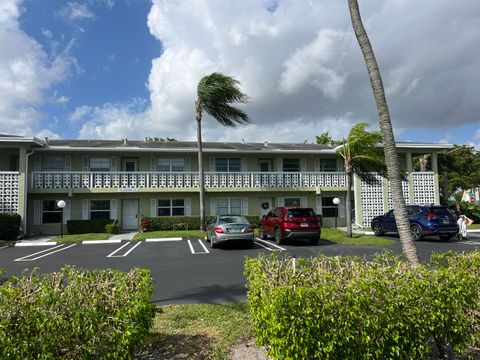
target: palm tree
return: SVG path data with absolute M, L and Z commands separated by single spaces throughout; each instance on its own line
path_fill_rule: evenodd
M 343 145 L 339 150 L 339 154 L 343 159 L 347 182 L 346 210 L 347 236 L 352 237 L 351 199 L 352 191 L 352 184 L 353 174 L 357 174 L 362 180 L 370 184 L 379 182 L 372 173 L 375 172 L 384 177 L 388 176 L 384 158 L 383 150 L 378 146 L 381 142 L 381 135 L 379 131 L 369 132 L 364 129 L 369 124 L 361 122 L 355 125 L 351 130 L 347 139 L 343 141 Z
M 199 83 L 197 89 L 197 98 L 195 104 L 195 110 L 197 129 L 198 153 L 199 179 L 200 213 L 200 222 L 201 230 L 205 230 L 205 202 L 204 175 L 202 149 L 201 122 L 204 111 L 217 120 L 220 124 L 225 126 L 234 127 L 238 124 L 243 124 L 251 122 L 248 115 L 243 111 L 231 105 L 233 103 L 246 103 L 250 99 L 239 89 L 240 83 L 233 78 L 220 73 L 215 72 L 202 78 Z
M 396 223 L 403 251 L 406 257 L 414 267 L 420 263 L 407 216 L 406 208 L 402 190 L 402 179 L 391 121 L 382 80 L 372 47 L 362 22 L 357 0 L 348 0 L 348 3 L 353 29 L 365 60 L 379 116 L 380 131 L 382 135 L 387 169 L 391 187 Z

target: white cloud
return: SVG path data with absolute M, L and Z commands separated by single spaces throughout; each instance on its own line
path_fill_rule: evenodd
M 0 132 L 32 135 L 36 129 L 40 115 L 36 108 L 47 100 L 45 93 L 52 85 L 67 78 L 75 65 L 75 60 L 70 54 L 68 47 L 59 53 L 49 57 L 39 44 L 21 30 L 18 23 L 20 0 L 3 0 L 0 4 L 0 56 Z M 60 99 L 61 95 L 54 95 Z
M 95 15 L 89 10 L 88 5 L 84 3 L 72 2 L 68 2 L 67 4 L 58 10 L 57 15 L 62 18 L 69 21 L 75 21 L 87 19 L 94 19 Z

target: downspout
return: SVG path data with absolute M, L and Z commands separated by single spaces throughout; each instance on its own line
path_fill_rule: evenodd
M 34 152 L 32 149 L 30 152 L 26 154 L 25 174 L 24 191 L 24 207 L 23 212 L 24 226 L 23 233 L 19 235 L 21 239 L 24 239 L 27 233 L 27 224 L 28 202 L 28 187 L 29 177 L 28 170 L 29 158 Z

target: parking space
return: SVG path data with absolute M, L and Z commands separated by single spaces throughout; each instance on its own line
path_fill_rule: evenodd
M 205 239 L 194 238 L 187 240 L 176 238 L 168 239 L 150 239 L 146 241 L 136 241 L 128 240 L 88 242 L 81 244 L 69 244 L 15 247 L 0 247 L 0 268 L 5 269 L 7 277 L 13 274 L 21 274 L 26 268 L 31 269 L 38 267 L 41 272 L 57 271 L 66 264 L 88 269 L 111 268 L 127 271 L 135 267 L 147 268 L 151 270 L 155 285 L 154 301 L 159 304 L 176 303 L 242 301 L 246 299 L 245 279 L 243 274 L 245 257 L 254 257 L 260 254 L 274 253 L 307 258 L 321 253 L 328 256 L 341 255 L 353 255 L 363 257 L 369 257 L 385 249 L 380 247 L 353 245 L 339 245 L 322 240 L 316 247 L 302 241 L 288 243 L 284 245 L 278 245 L 272 240 L 255 239 L 253 249 L 244 244 L 229 243 L 213 250 Z M 480 248 L 480 234 L 472 234 L 467 240 L 458 242 L 444 242 L 434 239 L 424 240 L 416 243 L 419 255 L 424 260 L 428 260 L 432 252 L 457 251 L 469 251 Z M 386 248 L 400 254 L 401 248 L 398 237 L 389 237 L 395 240 L 395 244 Z

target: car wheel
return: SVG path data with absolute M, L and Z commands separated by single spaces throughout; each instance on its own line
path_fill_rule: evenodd
M 318 245 L 319 239 L 320 238 L 312 238 L 312 240 L 311 238 L 309 242 L 311 246 L 312 244 L 313 246 Z
M 248 247 L 252 249 L 253 249 L 255 245 L 253 240 L 249 243 Z
M 414 241 L 418 241 L 422 239 L 423 237 L 423 233 L 421 228 L 420 227 L 420 226 L 413 224 L 415 225 L 411 225 L 411 229 L 412 235 Z
M 448 235 L 444 235 L 440 236 L 440 239 L 443 241 L 447 241 L 456 240 L 456 238 L 457 234 L 446 234 Z
M 262 225 L 259 229 L 259 236 L 262 240 L 266 240 L 267 239 L 267 235 L 265 233 L 263 229 L 263 227 Z
M 375 236 L 381 236 L 385 234 L 385 232 L 381 223 L 377 222 L 375 222 L 372 227 L 374 232 Z
M 279 245 L 285 244 L 284 243 L 284 239 L 281 233 L 280 227 L 275 230 L 275 242 Z

